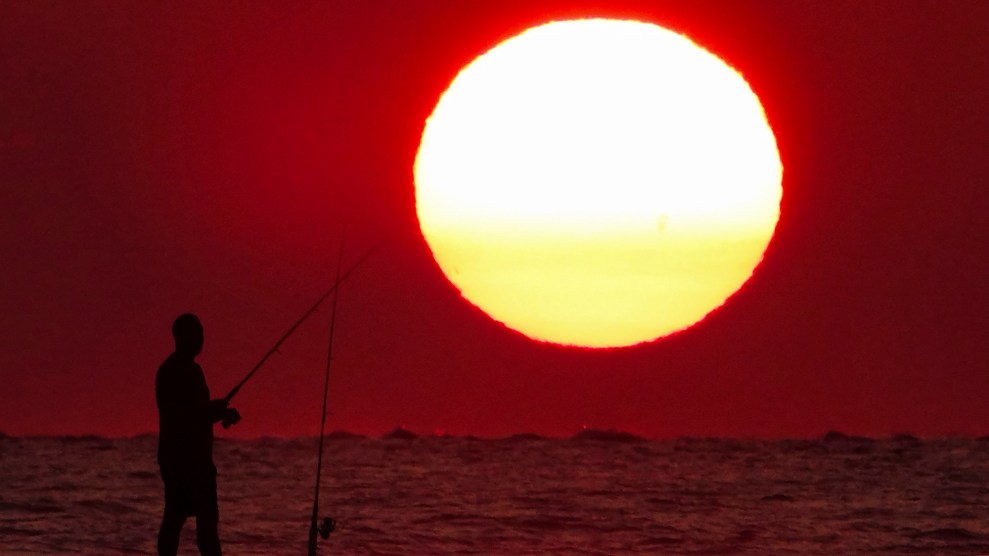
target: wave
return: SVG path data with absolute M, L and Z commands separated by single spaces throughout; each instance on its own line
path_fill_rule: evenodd
M 535 433 L 519 433 L 503 438 L 503 440 L 510 441 L 537 441 L 546 440 L 549 438 Z
M 679 537 L 667 536 L 652 536 L 639 540 L 637 546 L 642 550 L 657 549 L 666 546 L 684 543 L 684 539 Z
M 56 513 L 64 511 L 64 508 L 53 503 L 41 502 L 25 502 L 21 503 L 13 502 L 6 502 L 0 501 L 0 510 L 7 512 L 8 511 L 13 513 L 20 512 L 44 514 Z
M 47 534 L 43 531 L 19 528 L 15 526 L 0 525 L 0 537 L 15 537 L 19 536 L 28 537 L 37 537 Z
M 326 440 L 361 440 L 366 438 L 366 436 L 361 434 L 355 433 L 349 431 L 339 430 L 335 430 L 325 436 Z
M 64 443 L 102 442 L 113 441 L 108 437 L 92 434 L 87 434 L 85 435 L 71 435 L 55 436 L 56 439 Z
M 419 437 L 417 434 L 402 427 L 399 427 L 382 436 L 383 439 L 389 439 L 410 440 L 415 439 Z
M 838 431 L 829 431 L 823 436 L 822 440 L 827 443 L 845 442 L 850 443 L 874 443 L 875 439 L 868 437 L 851 435 Z
M 792 502 L 795 500 L 792 496 L 780 493 L 775 493 L 777 494 L 767 495 L 762 497 L 761 500 L 767 502 Z
M 647 442 L 645 438 L 628 432 L 614 429 L 594 429 L 588 428 L 580 431 L 571 438 L 575 440 L 588 440 L 604 442 L 627 443 Z
M 140 511 L 139 509 L 129 505 L 111 501 L 96 499 L 84 499 L 76 502 L 75 504 L 80 507 L 114 515 L 125 515 Z
M 916 436 L 908 433 L 898 433 L 891 437 L 891 441 L 902 443 L 919 444 L 923 441 Z
M 963 528 L 940 528 L 931 530 L 914 532 L 910 537 L 916 539 L 927 539 L 945 541 L 960 541 L 983 540 L 984 536 Z

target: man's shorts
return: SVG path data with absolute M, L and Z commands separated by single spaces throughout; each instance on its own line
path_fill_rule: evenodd
M 218 514 L 216 475 L 215 466 L 211 468 L 192 472 L 186 470 L 161 468 L 162 479 L 164 484 L 165 504 L 165 512 L 187 516 L 214 515 Z

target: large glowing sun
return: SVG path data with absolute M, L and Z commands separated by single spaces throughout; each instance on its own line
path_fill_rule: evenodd
M 620 20 L 592 19 L 548 23 L 507 40 L 465 66 L 442 96 L 425 127 L 415 164 L 416 206 L 422 232 L 440 268 L 466 299 L 497 321 L 532 338 L 555 343 L 593 347 L 625 346 L 652 340 L 691 326 L 721 305 L 753 274 L 772 236 L 780 213 L 782 167 L 775 139 L 758 98 L 738 72 L 685 37 L 652 24 Z

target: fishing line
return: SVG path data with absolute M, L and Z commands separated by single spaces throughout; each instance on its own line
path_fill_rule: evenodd
M 278 352 L 278 348 L 294 333 L 297 328 L 313 314 L 326 299 L 336 291 L 340 284 L 344 281 L 358 268 L 385 244 L 407 226 L 402 226 L 393 231 L 373 247 L 341 274 L 338 266 L 338 276 L 336 281 L 288 330 L 260 360 L 254 367 L 223 399 L 229 403 L 245 383 L 247 383 L 272 355 Z

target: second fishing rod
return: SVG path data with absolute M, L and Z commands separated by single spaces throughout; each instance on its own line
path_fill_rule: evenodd
M 336 321 L 337 310 L 340 294 L 339 284 L 344 250 L 345 234 L 341 238 L 340 248 L 337 262 L 336 281 L 338 285 L 334 292 L 331 312 L 328 344 L 324 382 L 320 430 L 314 494 L 308 542 L 307 556 L 317 556 L 317 534 L 325 540 L 336 527 L 335 519 L 328 517 L 324 517 L 320 525 L 319 520 L 319 504 L 326 421 L 329 383 L 331 366 L 333 359 L 333 344 Z

